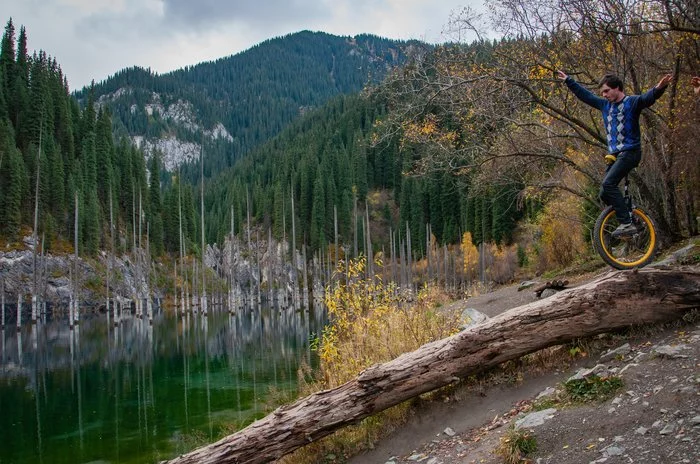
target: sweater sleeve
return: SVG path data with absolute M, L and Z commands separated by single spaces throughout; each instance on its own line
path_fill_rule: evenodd
M 602 111 L 607 101 L 603 98 L 597 96 L 574 80 L 574 79 L 569 76 L 564 81 L 567 86 L 578 99 L 587 104 Z
M 662 96 L 666 89 L 666 87 L 660 88 L 655 87 L 640 95 L 639 103 L 640 101 L 640 110 L 652 106 L 656 100 Z

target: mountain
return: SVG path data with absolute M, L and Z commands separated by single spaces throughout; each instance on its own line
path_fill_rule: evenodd
M 404 60 L 404 52 L 421 44 L 397 42 L 365 35 L 347 39 L 309 31 L 271 40 L 240 54 L 161 75 L 139 68 L 128 69 L 72 95 L 58 63 L 44 52 L 28 54 L 24 27 L 16 40 L 13 22 L 9 21 L 0 48 L 0 218 L 0 243 L 17 245 L 33 226 L 36 210 L 38 236 L 46 236 L 46 248 L 67 250 L 77 241 L 81 253 L 92 254 L 114 247 L 117 253 L 132 250 L 146 241 L 153 256 L 179 252 L 181 240 L 189 251 L 202 252 L 199 189 L 201 166 L 205 170 L 204 223 L 207 244 L 220 243 L 233 226 L 239 234 L 248 222 L 259 231 L 318 252 L 331 243 L 353 249 L 353 256 L 364 247 L 385 248 L 410 228 L 411 248 L 420 254 L 428 242 L 428 233 L 440 243 L 458 243 L 462 230 L 490 230 L 499 220 L 489 197 L 481 199 L 471 196 L 454 173 L 434 172 L 421 176 L 404 176 L 419 152 L 401 147 L 399 138 L 386 138 L 381 146 L 372 143 L 376 121 L 390 114 L 381 92 L 360 92 L 369 83 L 377 82 Z M 146 158 L 134 142 L 150 153 Z M 509 200 L 512 194 L 496 196 Z
M 186 176 L 193 180 L 200 168 L 192 166 L 203 146 L 205 161 L 205 176 L 223 171 L 252 149 L 277 134 L 290 122 L 310 109 L 320 106 L 336 95 L 358 93 L 367 83 L 380 81 L 390 69 L 401 64 L 405 58 L 404 49 L 412 44 L 368 35 L 341 37 L 319 32 L 305 31 L 266 41 L 238 54 L 160 75 L 138 67 L 123 70 L 98 84 L 75 93 L 83 105 L 94 100 L 99 106 L 109 108 L 116 134 L 127 135 L 149 154 L 156 150 L 160 152 L 164 168 L 172 171 L 182 164 Z
M 76 95 L 84 103 L 93 101 L 110 112 L 116 133 L 128 136 L 149 155 L 157 151 L 164 169 L 159 171 L 163 193 L 163 237 L 166 252 L 178 249 L 177 190 L 172 188 L 172 173 L 179 168 L 184 184 L 194 185 L 200 181 L 199 152 L 203 152 L 205 184 L 205 229 L 207 243 L 220 243 L 230 232 L 232 210 L 236 232 L 240 232 L 250 210 L 252 224 L 271 229 L 277 239 L 290 236 L 292 221 L 296 222 L 296 244 L 306 243 L 315 251 L 338 238 L 343 244 L 364 242 L 362 216 L 369 215 L 374 246 L 389 245 L 389 231 L 404 234 L 409 226 L 416 250 L 422 250 L 426 242 L 426 223 L 440 243 L 456 243 L 481 204 L 467 204 L 467 193 L 453 174 L 435 173 L 419 178 L 401 176 L 410 164 L 394 140 L 379 148 L 369 143 L 376 118 L 387 116 L 386 104 L 357 95 L 369 84 L 380 83 L 391 69 L 402 65 L 411 49 L 426 46 L 417 42 L 400 42 L 367 35 L 343 37 L 305 31 L 267 41 L 239 54 L 160 75 L 138 68 L 128 69 Z M 194 224 L 187 235 L 194 236 Z

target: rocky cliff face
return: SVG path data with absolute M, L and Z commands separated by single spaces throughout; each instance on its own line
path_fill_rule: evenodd
M 78 257 L 77 264 L 73 256 L 37 255 L 37 264 L 36 291 L 42 300 L 57 305 L 69 305 L 71 290 L 71 279 L 76 271 L 81 306 L 94 307 L 104 303 L 106 292 L 106 274 L 109 262 L 106 255 L 101 254 L 98 258 L 87 260 Z M 0 252 L 0 292 L 4 291 L 5 301 L 14 303 L 19 294 L 25 301 L 34 291 L 34 258 L 32 250 L 22 250 L 20 251 Z M 143 294 L 147 286 L 145 278 L 128 257 L 118 257 L 112 260 L 112 270 L 110 282 L 110 296 L 122 300 L 130 300 L 134 295 Z M 161 292 L 152 288 L 152 292 L 157 296 Z
M 71 279 L 77 274 L 78 298 L 82 307 L 99 307 L 105 304 L 108 276 L 110 297 L 123 303 L 148 298 L 162 298 L 167 288 L 173 288 L 174 269 L 149 260 L 144 251 L 137 251 L 136 256 L 131 253 L 113 258 L 101 251 L 97 257 L 75 259 L 72 255 L 36 255 L 36 292 L 41 300 L 56 305 L 68 305 L 71 297 Z M 233 292 L 243 299 L 255 295 L 265 298 L 279 298 L 283 295 L 289 296 L 305 292 L 301 290 L 294 291 L 308 281 L 322 288 L 321 273 L 317 266 L 309 266 L 308 275 L 304 278 L 305 267 L 302 256 L 296 254 L 295 267 L 290 261 L 286 244 L 274 240 L 245 243 L 236 238 L 227 241 L 222 249 L 217 245 L 207 245 L 205 253 L 205 264 L 209 274 L 214 276 L 214 282 L 208 277 L 207 286 L 220 293 Z M 18 295 L 26 302 L 35 291 L 33 246 L 31 237 L 25 237 L 23 250 L 0 251 L 0 293 L 8 304 L 16 302 Z M 178 267 L 178 285 L 182 286 L 186 277 L 189 294 L 199 293 L 191 289 L 199 284 L 201 268 L 190 260 L 186 271 Z M 314 274 L 320 275 L 318 279 L 313 278 Z

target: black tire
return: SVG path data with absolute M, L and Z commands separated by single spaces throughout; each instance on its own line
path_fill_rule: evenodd
M 643 267 L 653 261 L 658 245 L 658 237 L 653 219 L 640 208 L 633 209 L 633 222 L 639 232 L 630 236 L 618 238 L 613 237 L 612 233 L 619 224 L 613 208 L 609 206 L 598 217 L 595 224 L 593 234 L 593 244 L 596 251 L 606 263 L 616 269 L 625 270 Z

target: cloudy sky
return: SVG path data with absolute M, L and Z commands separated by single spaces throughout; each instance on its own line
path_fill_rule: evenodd
M 3 24 L 11 17 L 18 35 L 21 24 L 27 29 L 29 52 L 43 50 L 56 59 L 67 77 L 72 91 L 94 81 L 99 82 L 123 68 L 138 65 L 162 73 L 197 63 L 235 54 L 267 39 L 303 30 L 322 31 L 338 35 L 352 35 L 370 33 L 393 39 L 418 39 L 433 43 L 446 41 L 450 36 L 443 34 L 451 17 L 470 4 L 479 7 L 481 0 L 0 0 Z

